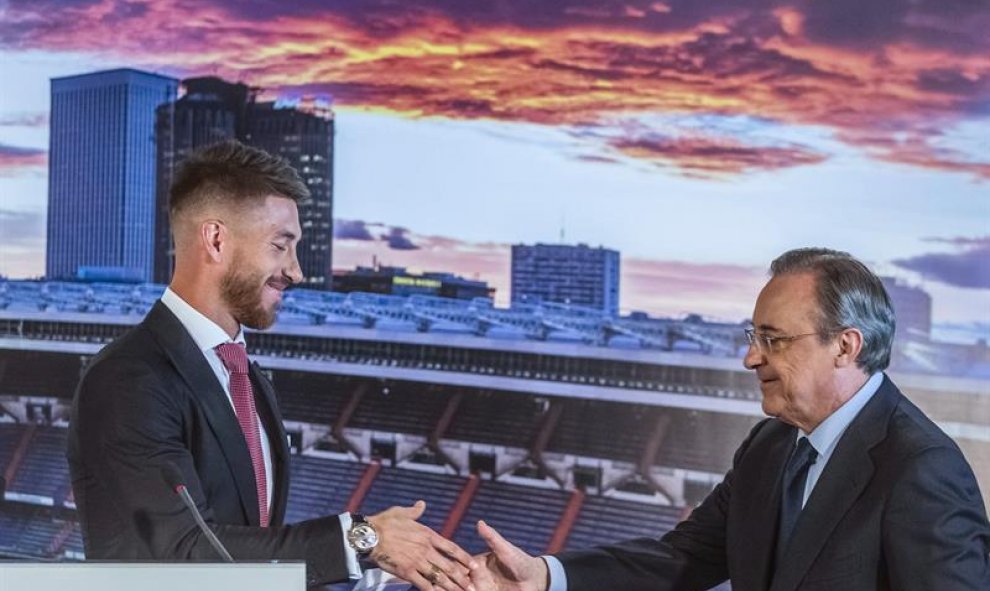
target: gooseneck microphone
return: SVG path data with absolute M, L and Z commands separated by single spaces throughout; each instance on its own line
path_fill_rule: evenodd
M 167 462 L 163 468 L 162 473 L 167 483 L 182 500 L 194 517 L 196 522 L 200 529 L 217 553 L 227 562 L 234 562 L 232 557 L 214 533 L 207 525 L 187 489 L 181 471 L 173 462 Z

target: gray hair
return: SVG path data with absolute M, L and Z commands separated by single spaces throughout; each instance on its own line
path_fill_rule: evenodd
M 862 349 L 856 361 L 858 367 L 868 374 L 886 369 L 890 362 L 891 352 L 895 329 L 894 311 L 889 297 L 880 279 L 861 262 L 845 252 L 822 248 L 799 248 L 784 253 L 771 263 L 770 272 L 773 277 L 796 273 L 813 273 L 816 277 L 816 293 L 819 310 L 818 329 L 819 337 L 824 344 L 830 336 L 845 328 L 856 328 L 863 334 L 863 344 Z

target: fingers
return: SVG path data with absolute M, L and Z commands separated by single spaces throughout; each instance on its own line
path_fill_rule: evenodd
M 419 573 L 436 588 L 445 591 L 475 591 L 467 570 L 439 557 L 435 560 L 428 560 L 425 567 L 420 568 Z
M 474 561 L 471 556 L 456 544 L 444 538 L 428 527 L 415 520 L 422 515 L 425 508 L 424 501 L 419 501 L 410 507 L 393 507 L 368 519 L 379 533 L 379 545 L 372 551 L 371 558 L 382 568 L 420 586 L 425 580 L 428 591 L 476 591 L 470 579 L 470 567 Z
M 488 591 L 496 589 L 496 583 L 493 574 L 494 570 L 493 566 L 488 566 L 488 559 L 497 560 L 494 555 L 490 554 L 481 555 L 474 557 L 473 566 L 471 567 L 470 576 L 471 582 L 478 591 Z
M 426 563 L 429 570 L 423 573 L 427 579 L 444 589 L 452 591 L 474 591 L 470 575 L 470 569 L 452 560 L 437 552 L 431 552 Z
M 414 588 L 423 591 L 434 591 L 434 585 L 418 572 L 414 572 L 403 576 L 407 581 L 413 584 Z
M 503 560 L 518 551 L 518 548 L 510 543 L 501 536 L 497 531 L 482 520 L 478 522 L 477 530 L 479 534 L 496 556 L 501 560 Z
M 455 543 L 430 530 L 432 534 L 434 547 L 443 554 L 459 563 L 466 569 L 471 569 L 474 558 Z
M 422 516 L 426 508 L 426 504 L 424 500 L 419 500 L 409 507 L 394 506 L 384 511 L 379 515 L 390 513 L 395 513 L 402 517 L 416 521 Z

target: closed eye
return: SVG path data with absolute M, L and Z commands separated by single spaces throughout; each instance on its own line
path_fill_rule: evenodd
M 272 242 L 271 245 L 275 247 L 278 250 L 283 252 L 287 250 L 287 246 L 282 244 Z

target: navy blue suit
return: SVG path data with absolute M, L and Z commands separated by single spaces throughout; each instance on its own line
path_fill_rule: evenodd
M 640 539 L 612 546 L 558 555 L 567 573 L 569 591 L 620 589 L 625 591 L 704 590 L 730 578 L 733 591 L 921 591 L 990 590 L 990 526 L 974 474 L 957 446 L 885 377 L 882 386 L 845 431 L 798 519 L 789 546 L 779 565 L 773 565 L 781 490 L 781 473 L 796 439 L 795 428 L 773 418 L 758 423 L 737 451 L 730 472 L 689 518 L 660 539 Z
M 209 524 L 236 560 L 292 559 L 306 561 L 309 585 L 348 579 L 339 518 L 334 516 L 283 526 L 289 486 L 289 449 L 272 385 L 253 363 L 250 370 L 257 411 L 269 436 L 274 480 L 270 527 L 260 528 L 257 496 L 249 451 L 227 396 L 204 356 L 182 324 L 164 304 L 157 302 L 144 321 L 101 351 L 88 367 L 75 395 L 69 431 L 68 458 L 88 559 L 139 560 L 220 560 L 176 494 L 167 485 L 162 475 L 163 466 L 170 461 L 180 468 L 192 496 Z

